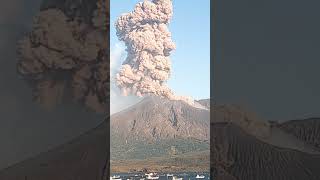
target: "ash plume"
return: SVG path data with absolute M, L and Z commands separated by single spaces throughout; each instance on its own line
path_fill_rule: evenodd
M 128 55 L 116 77 L 116 84 L 121 90 L 123 95 L 133 94 L 139 96 L 150 95 L 164 97 L 173 100 L 182 100 L 190 104 L 196 103 L 189 97 L 178 96 L 164 83 L 169 79 L 171 70 L 170 52 L 176 48 L 175 44 L 171 38 L 171 33 L 168 28 L 168 25 L 173 15 L 173 11 L 172 0 L 154 0 L 152 1 L 144 1 L 137 4 L 132 12 L 121 15 L 116 22 L 117 35 L 120 41 L 124 41 L 127 48 L 126 50 Z
M 33 89 L 34 100 L 48 109 L 52 109 L 57 105 L 67 99 L 72 99 L 96 112 L 106 112 L 108 105 L 107 99 L 109 87 L 109 74 L 108 43 L 107 9 L 104 7 L 105 1 L 95 0 L 95 2 L 83 1 L 86 5 L 78 4 L 77 10 L 70 10 L 63 8 L 44 8 L 34 19 L 33 28 L 31 32 L 23 38 L 19 44 L 19 59 L 17 67 L 19 74 L 30 83 Z

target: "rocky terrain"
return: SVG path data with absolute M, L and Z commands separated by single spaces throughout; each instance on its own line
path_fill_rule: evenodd
M 314 180 L 320 179 L 320 154 L 318 140 L 319 130 L 319 122 L 317 118 L 287 121 L 282 123 L 278 122 L 270 122 L 259 119 L 256 115 L 234 105 L 213 106 L 210 122 L 210 137 L 209 135 L 208 124 L 209 112 L 201 108 L 196 108 L 179 101 L 170 101 L 158 98 L 147 98 L 139 103 L 114 115 L 110 120 L 111 150 L 111 156 L 110 167 L 112 172 L 134 172 L 146 169 L 152 171 L 203 171 L 211 165 L 211 173 L 215 180 Z M 92 130 L 69 143 L 0 171 L 0 179 L 16 180 L 35 179 L 58 179 L 62 176 L 66 178 L 74 177 L 79 175 L 78 179 L 91 179 L 87 177 L 98 178 L 96 174 L 102 174 L 102 168 L 106 161 L 102 158 L 108 143 L 108 133 L 105 129 L 110 129 L 104 124 Z M 209 159 L 209 139 L 211 154 Z M 197 101 L 203 105 L 205 101 Z M 168 132 L 161 128 L 166 127 Z
M 301 140 L 312 146 L 318 150 L 319 152 L 320 150 L 320 118 L 309 118 L 309 119 L 290 121 L 286 122 L 278 125 L 278 127 L 288 133 L 293 135 L 300 140 Z
M 183 160 L 186 154 L 195 154 L 199 152 L 204 152 L 200 159 L 205 156 L 209 157 L 210 121 L 210 113 L 208 109 L 194 107 L 182 101 L 173 101 L 158 97 L 148 97 L 137 104 L 112 116 L 110 121 L 111 133 L 111 157 L 113 169 L 120 169 L 116 167 L 122 160 L 138 161 L 136 162 L 144 161 L 144 168 L 155 169 L 155 166 L 150 168 L 150 162 L 159 162 L 161 159 L 163 166 L 173 166 L 169 159 L 175 158 Z M 195 160 L 183 165 L 201 166 L 208 171 L 209 165 L 209 161 L 199 161 L 197 164 Z M 179 166 L 177 163 L 175 166 Z M 122 167 L 122 169 L 128 169 Z
M 318 151 L 318 136 L 319 122 L 317 118 L 295 121 L 291 121 L 280 123 L 263 121 L 259 120 L 256 116 L 243 110 L 239 111 L 240 107 L 230 106 L 218 106 L 213 109 L 214 116 L 211 120 L 211 172 L 214 179 L 219 180 L 278 180 L 299 180 L 304 179 L 313 180 L 320 179 L 320 151 Z
M 135 141 L 152 141 L 177 138 L 181 137 L 184 138 L 192 138 L 204 141 L 209 139 L 210 133 L 209 129 L 210 119 L 210 113 L 208 110 L 196 108 L 182 101 L 173 101 L 157 97 L 147 97 L 137 104 L 112 116 L 110 124 L 111 128 L 111 134 L 125 140 L 129 143 Z

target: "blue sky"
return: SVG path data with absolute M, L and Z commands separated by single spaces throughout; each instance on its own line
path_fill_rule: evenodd
M 170 80 L 168 82 L 169 87 L 178 95 L 192 96 L 195 99 L 210 98 L 210 0 L 189 0 L 185 1 L 181 0 L 173 0 L 174 12 L 169 28 L 172 33 L 172 38 L 176 45 L 176 50 L 172 52 L 171 58 L 172 64 L 172 71 Z M 142 0 L 111 0 L 111 43 L 111 51 L 115 50 L 116 45 L 120 43 L 119 42 L 116 36 L 115 28 L 114 24 L 117 18 L 123 13 L 131 12 L 134 8 L 135 4 Z M 121 61 L 123 61 L 125 57 L 121 55 Z

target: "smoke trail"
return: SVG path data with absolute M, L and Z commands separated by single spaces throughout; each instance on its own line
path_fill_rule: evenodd
M 172 0 L 154 0 L 152 1 L 146 1 L 138 3 L 132 12 L 124 14 L 118 18 L 116 25 L 117 35 L 120 41 L 124 41 L 127 48 L 128 55 L 116 77 L 117 86 L 121 89 L 123 94 L 126 95 L 133 94 L 138 96 L 153 95 L 164 97 L 173 100 L 184 100 L 190 104 L 194 104 L 194 101 L 188 97 L 176 96 L 172 91 L 165 83 L 169 79 L 171 69 L 170 52 L 176 48 L 174 43 L 171 38 L 171 34 L 168 28 L 168 25 L 173 14 Z

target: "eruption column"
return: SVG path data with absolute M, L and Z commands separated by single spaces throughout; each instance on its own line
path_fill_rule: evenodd
M 173 9 L 171 0 L 154 0 L 152 1 L 146 1 L 138 3 L 135 8 L 134 11 L 120 16 L 116 23 L 117 35 L 120 41 L 124 41 L 127 48 L 128 55 L 119 72 L 116 77 L 116 82 L 118 86 L 122 91 L 124 95 L 133 94 L 138 96 L 149 95 L 153 95 L 165 97 L 171 99 L 176 99 L 172 91 L 164 83 L 170 78 L 171 63 L 169 57 L 171 51 L 175 49 L 175 45 L 171 39 L 171 34 L 167 26 L 173 14 Z

